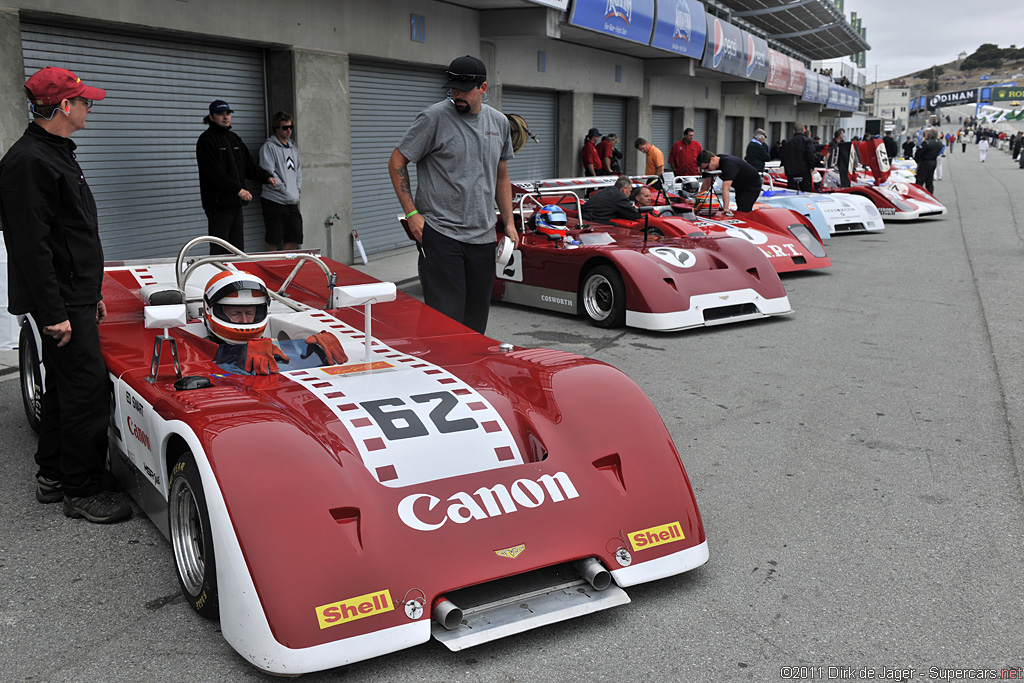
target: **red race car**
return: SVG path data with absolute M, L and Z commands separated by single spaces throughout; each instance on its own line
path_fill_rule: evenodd
M 510 262 L 497 265 L 493 299 L 589 317 L 593 324 L 604 327 L 628 326 L 659 331 L 670 331 L 736 322 L 792 312 L 787 295 L 767 256 L 746 240 L 700 233 L 675 237 L 652 235 L 610 225 L 580 223 L 578 198 L 556 189 L 552 195 L 518 186 L 514 193 L 518 207 L 516 213 L 522 235 L 520 249 L 512 253 Z M 559 198 L 572 197 L 576 203 L 557 230 L 538 231 L 534 214 Z
M 915 183 L 889 181 L 890 168 L 881 139 L 853 143 L 856 151 L 854 158 L 860 160 L 865 166 L 866 171 L 856 171 L 856 163 L 851 162 L 850 187 L 840 187 L 838 172 L 818 168 L 817 172 L 821 179 L 814 188 L 823 193 L 843 193 L 863 196 L 871 201 L 885 221 L 904 221 L 944 215 L 948 212 L 945 206 L 923 187 Z M 765 169 L 774 183 L 785 185 L 787 181 L 784 170 L 776 163 L 769 162 Z
M 689 188 L 691 192 L 667 192 L 662 189 L 660 178 L 636 177 L 633 182 L 638 186 L 650 184 L 654 211 L 639 220 L 612 219 L 609 224 L 641 234 L 645 231 L 668 237 L 726 236 L 744 240 L 757 247 L 779 273 L 830 267 L 831 263 L 823 244 L 809 220 L 790 209 L 763 207 L 730 217 L 725 215 L 720 206 L 720 197 L 715 193 L 706 194 L 698 200 L 694 195 L 695 187 Z M 609 186 L 615 182 L 614 177 L 559 179 L 518 184 L 514 191 L 521 193 L 532 189 L 553 192 L 565 188 L 577 191 Z M 569 214 L 573 215 L 574 194 L 553 195 L 551 201 L 564 203 Z
M 686 572 L 708 561 L 708 547 L 694 495 L 672 439 L 653 406 L 633 381 L 609 365 L 573 354 L 501 344 L 454 322 L 387 284 L 307 252 L 189 256 L 190 247 L 216 239 L 204 237 L 187 244 L 176 260 L 107 264 L 103 291 L 109 317 L 99 331 L 114 395 L 109 454 L 113 471 L 171 543 L 183 596 L 203 616 L 220 619 L 221 632 L 234 649 L 261 671 L 289 675 L 331 668 L 423 643 L 433 636 L 455 650 L 630 601 L 622 588 Z M 23 329 L 22 382 L 30 415 L 42 390 L 38 331 L 29 319 Z M 239 287 L 257 311 L 250 322 L 223 321 L 228 303 L 216 292 Z M 278 372 L 255 376 L 243 370 L 252 345 L 273 350 Z M 236 342 L 255 325 L 263 335 Z

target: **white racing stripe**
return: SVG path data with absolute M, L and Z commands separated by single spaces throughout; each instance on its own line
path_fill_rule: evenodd
M 417 357 L 402 353 L 374 339 L 371 346 L 371 362 L 362 360 L 363 354 L 350 354 L 350 360 L 342 365 L 282 372 L 283 376 L 301 384 L 331 409 L 352 436 L 364 464 L 379 482 L 390 487 L 403 487 L 460 475 L 522 464 L 523 458 L 510 431 L 494 407 L 470 386 L 444 369 Z M 328 329 L 353 341 L 362 341 L 363 332 L 341 322 L 326 312 L 318 311 L 313 315 L 327 324 Z

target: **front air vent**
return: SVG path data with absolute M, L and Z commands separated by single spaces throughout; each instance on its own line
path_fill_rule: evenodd
M 757 315 L 759 311 L 755 304 L 750 303 L 739 304 L 705 309 L 703 313 L 705 322 L 724 320 L 731 318 L 738 318 L 753 315 Z

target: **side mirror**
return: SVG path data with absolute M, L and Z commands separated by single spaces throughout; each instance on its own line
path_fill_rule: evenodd
M 145 326 L 147 329 L 181 327 L 187 323 L 186 306 L 183 302 L 178 304 L 154 305 L 149 305 L 144 307 L 144 314 Z

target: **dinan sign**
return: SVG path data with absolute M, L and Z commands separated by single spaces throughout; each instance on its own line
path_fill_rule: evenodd
M 929 97 L 927 107 L 930 110 L 934 110 L 939 107 L 971 103 L 977 103 L 977 88 L 953 92 L 937 94 Z

